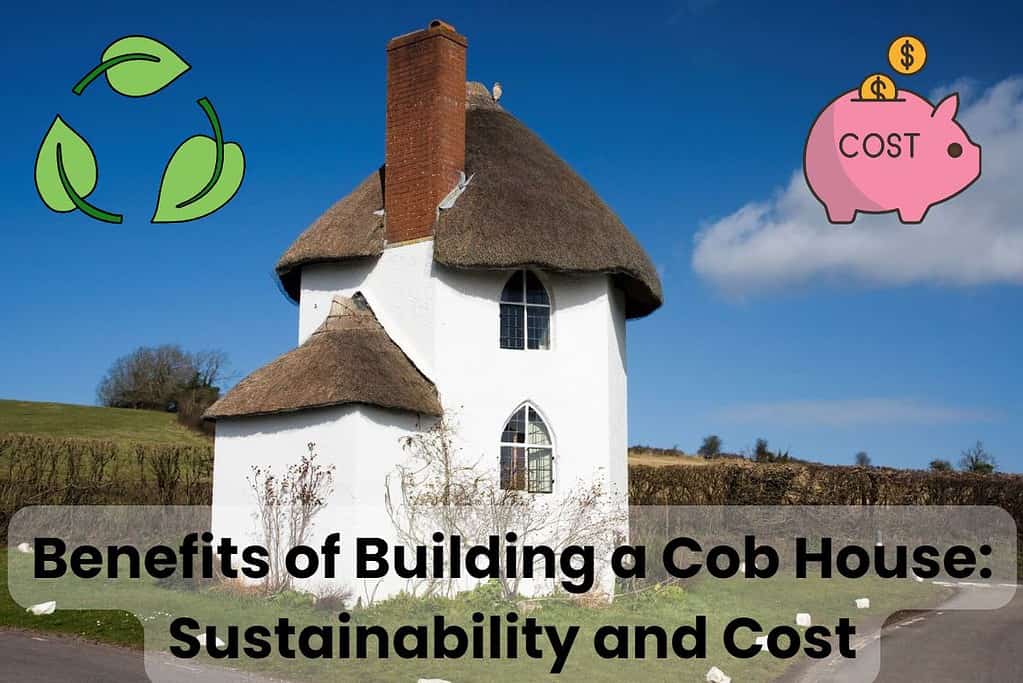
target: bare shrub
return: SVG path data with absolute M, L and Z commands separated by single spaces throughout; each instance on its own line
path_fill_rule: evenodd
M 277 594 L 292 588 L 292 578 L 285 566 L 285 558 L 289 549 L 305 543 L 315 518 L 324 508 L 333 490 L 335 466 L 323 467 L 316 462 L 315 443 L 308 443 L 308 452 L 296 463 L 288 466 L 282 475 L 278 475 L 268 468 L 253 466 L 251 475 L 247 480 L 256 497 L 257 510 L 255 514 L 264 545 L 269 552 L 270 571 L 264 583 L 264 589 L 267 594 Z
M 148 467 L 158 494 L 158 503 L 166 505 L 170 504 L 175 498 L 181 478 L 181 448 L 172 448 L 159 449 L 148 458 Z M 136 449 L 143 448 L 139 445 Z
M 409 459 L 387 477 L 385 485 L 385 506 L 401 543 L 412 545 L 429 545 L 434 532 L 440 531 L 448 536 L 458 535 L 468 544 L 485 544 L 491 535 L 497 537 L 500 555 L 505 556 L 507 532 L 515 532 L 519 544 L 547 545 L 557 551 L 571 545 L 609 547 L 617 542 L 627 524 L 627 513 L 623 506 L 616 506 L 612 497 L 599 482 L 571 489 L 556 495 L 531 494 L 521 490 L 504 490 L 499 485 L 498 468 L 464 456 L 455 444 L 455 429 L 450 418 L 445 416 L 429 429 L 402 441 Z M 498 583 L 505 600 L 519 596 L 523 570 L 520 553 L 512 578 L 503 563 Z M 450 595 L 455 587 L 451 579 L 429 579 L 409 585 L 409 593 Z
M 2 434 L 0 438 L 0 542 L 6 539 L 7 525 L 12 515 L 20 508 L 31 505 L 95 505 L 128 504 L 141 505 L 168 504 L 208 505 L 212 498 L 212 447 L 183 447 L 166 444 L 120 444 L 100 439 L 64 438 L 23 434 Z
M 333 585 L 322 588 L 314 593 L 314 599 L 313 608 L 318 611 L 333 613 L 340 612 L 346 610 L 352 606 L 354 601 L 354 592 L 349 586 Z

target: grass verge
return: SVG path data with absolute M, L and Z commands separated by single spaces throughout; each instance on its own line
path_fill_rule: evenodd
M 774 578 L 770 582 L 708 579 L 685 587 L 669 586 L 619 597 L 612 606 L 586 607 L 563 599 L 531 602 L 528 615 L 542 624 L 582 628 L 561 679 L 567 681 L 608 682 L 640 677 L 650 680 L 702 680 L 710 665 L 717 665 L 736 680 L 771 680 L 804 658 L 781 660 L 764 653 L 747 660 L 731 658 L 725 651 L 720 637 L 727 622 L 739 616 L 753 617 L 767 628 L 781 624 L 792 625 L 796 611 L 810 611 L 816 624 L 835 624 L 840 617 L 876 622 L 897 609 L 937 605 L 949 592 L 927 583 L 904 581 Z M 338 626 L 336 612 L 317 611 L 301 596 L 292 594 L 276 600 L 242 592 L 211 589 L 198 592 L 165 589 L 147 581 L 93 581 L 88 584 L 89 603 L 130 606 L 137 617 L 123 612 L 59 610 L 51 616 L 36 617 L 28 614 L 8 596 L 8 558 L 13 579 L 24 583 L 31 575 L 31 556 L 14 553 L 9 558 L 0 553 L 0 625 L 66 634 L 139 648 L 145 635 L 147 650 L 163 650 L 173 643 L 168 629 L 173 618 L 184 615 L 218 628 L 217 636 L 230 643 L 227 626 L 274 625 L 280 617 L 288 617 L 298 629 L 306 625 Z M 400 681 L 434 677 L 457 681 L 536 680 L 548 677 L 553 658 L 546 647 L 544 659 L 413 660 L 377 659 L 374 640 L 367 660 L 335 659 L 321 661 L 242 658 L 230 664 L 296 680 Z M 592 650 L 593 633 L 603 625 L 659 625 L 670 631 L 679 626 L 692 623 L 697 615 L 708 616 L 706 659 L 679 659 L 669 652 L 667 659 L 604 660 Z M 487 587 L 452 599 L 418 599 L 402 596 L 353 612 L 353 625 L 381 625 L 392 634 L 401 625 L 431 625 L 434 615 L 443 615 L 448 622 L 470 627 L 473 611 L 502 615 L 517 607 L 503 602 Z M 56 599 L 59 605 L 82 599 L 83 583 L 32 582 L 33 601 Z M 870 610 L 854 610 L 853 600 L 866 596 L 872 598 Z M 753 642 L 751 636 L 740 640 L 741 646 Z

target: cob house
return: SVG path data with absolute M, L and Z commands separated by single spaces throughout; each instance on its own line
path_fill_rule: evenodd
M 627 485 L 626 320 L 648 315 L 662 305 L 661 282 L 648 256 L 613 210 L 545 143 L 501 106 L 486 86 L 466 81 L 467 39 L 444 22 L 434 21 L 425 29 L 394 38 L 388 43 L 385 162 L 297 237 L 275 266 L 283 290 L 298 304 L 298 347 L 247 376 L 208 410 L 207 418 L 216 421 L 213 532 L 239 540 L 253 538 L 252 492 L 245 482 L 253 465 L 282 469 L 315 443 L 320 463 L 336 466 L 335 488 L 318 525 L 343 535 L 388 535 L 384 516 L 352 511 L 382 505 L 386 478 L 406 456 L 400 441 L 421 432 L 443 415 L 453 415 L 459 449 L 478 458 L 506 488 L 552 497 L 572 486 L 597 481 L 625 496 Z

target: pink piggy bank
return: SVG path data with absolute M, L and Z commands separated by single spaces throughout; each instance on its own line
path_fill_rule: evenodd
M 935 106 L 914 93 L 901 89 L 894 100 L 863 100 L 855 89 L 835 99 L 818 116 L 809 133 L 804 155 L 804 173 L 811 191 L 824 206 L 830 223 L 852 223 L 857 212 L 878 213 L 897 211 L 901 223 L 918 223 L 923 220 L 929 208 L 960 193 L 981 175 L 981 147 L 973 143 L 955 119 L 958 106 L 958 94 L 952 94 Z

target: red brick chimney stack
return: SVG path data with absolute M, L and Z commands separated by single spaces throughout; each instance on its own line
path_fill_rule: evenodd
M 435 20 L 425 29 L 394 38 L 387 45 L 388 61 L 386 123 L 385 219 L 387 242 L 393 244 L 432 236 L 438 204 L 456 184 L 465 162 L 466 38 L 445 22 Z

